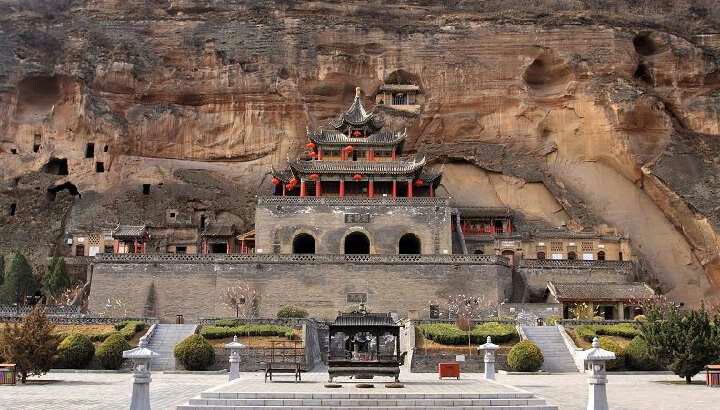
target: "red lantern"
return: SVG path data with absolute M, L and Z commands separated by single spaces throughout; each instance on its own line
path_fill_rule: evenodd
M 352 132 L 352 136 L 355 137 L 359 137 L 363 134 L 360 132 L 362 131 L 356 130 Z
M 358 181 L 362 180 L 363 176 L 360 174 L 357 174 L 353 175 L 352 179 L 356 181 Z
M 311 158 L 315 158 L 317 157 L 317 153 L 313 151 L 308 154 Z
M 424 180 L 420 179 L 417 179 L 414 184 L 419 187 L 424 185 Z
M 290 185 L 295 186 L 298 182 L 297 178 L 293 177 L 294 178 L 290 179 L 289 183 Z
M 290 191 L 290 189 L 291 191 L 294 187 L 295 186 L 289 183 L 285 185 L 286 190 Z
M 319 180 L 320 176 L 317 174 L 311 174 L 310 176 L 309 174 L 309 179 L 315 181 Z
M 353 147 L 349 145 L 350 146 L 347 146 L 343 149 L 348 152 L 352 152 L 353 151 Z
M 310 142 L 307 145 L 306 143 L 306 147 L 310 149 L 314 149 L 316 145 L 314 143 Z
M 273 177 L 271 181 L 273 185 L 279 185 L 281 182 L 281 180 L 276 177 Z

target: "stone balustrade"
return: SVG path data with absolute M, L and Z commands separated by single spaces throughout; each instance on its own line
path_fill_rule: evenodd
M 67 316 L 80 315 L 80 306 L 45 306 L 45 313 L 49 316 Z M 23 316 L 29 314 L 32 310 L 34 306 L 22 306 L 18 307 L 9 305 L 0 305 L 0 317 L 17 316 Z
M 615 270 L 623 272 L 631 272 L 634 268 L 633 262 L 629 261 L 616 261 L 586 260 L 573 260 L 535 259 L 521 259 L 517 267 L 524 268 L 557 269 L 598 269 Z
M 258 205 L 285 205 L 302 206 L 309 205 L 316 206 L 320 205 L 333 206 L 434 206 L 447 207 L 449 204 L 449 198 L 431 197 L 396 198 L 377 196 L 379 197 L 310 197 L 288 196 L 262 196 L 258 198 Z
M 354 255 L 312 254 L 158 254 L 98 254 L 95 258 L 94 264 L 108 263 L 115 264 L 146 263 L 210 264 L 251 264 L 255 263 L 280 264 L 342 264 L 346 263 L 373 264 L 404 264 L 413 265 L 417 264 L 456 265 L 494 265 L 509 266 L 509 260 L 503 256 L 466 254 L 460 255 Z

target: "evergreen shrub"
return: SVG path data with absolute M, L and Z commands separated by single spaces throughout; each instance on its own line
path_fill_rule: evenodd
M 116 370 L 121 367 L 124 360 L 122 356 L 123 351 L 132 349 L 123 334 L 119 332 L 115 332 L 104 340 L 103 342 L 96 351 L 96 355 L 101 365 L 105 369 Z
M 509 353 L 507 358 L 508 364 L 513 371 L 522 372 L 531 372 L 538 371 L 542 366 L 544 362 L 544 357 L 542 352 L 536 344 L 528 340 L 524 340 L 513 346 Z
M 646 371 L 649 370 L 657 370 L 659 367 L 658 361 L 655 356 L 651 353 L 645 340 L 645 339 L 640 336 L 636 336 L 625 348 L 625 356 L 626 366 L 632 370 Z
M 215 353 L 213 347 L 205 338 L 200 335 L 195 334 L 186 338 L 174 347 L 174 352 L 175 358 L 181 363 L 186 370 L 197 371 L 207 370 L 215 361 Z
M 220 339 L 230 337 L 234 335 L 253 336 L 281 336 L 290 339 L 294 339 L 294 333 L 293 329 L 287 326 L 268 324 L 242 324 L 234 326 L 203 326 L 199 334 L 208 339 Z
M 277 314 L 277 318 L 305 318 L 308 316 L 308 312 L 301 308 L 289 305 L 284 305 L 278 310 Z
M 419 326 L 425 338 L 440 344 L 449 345 L 468 345 L 468 333 L 458 328 L 455 324 L 445 323 L 433 323 L 431 324 L 423 324 Z M 474 344 L 484 344 L 489 335 L 494 343 L 502 343 L 514 340 L 518 337 L 515 327 L 511 324 L 506 324 L 495 322 L 487 322 L 475 326 L 470 333 L 470 342 Z
M 613 340 L 602 336 L 599 340 L 601 348 L 615 353 L 616 359 L 608 361 L 606 364 L 606 370 L 618 370 L 623 368 L 625 363 L 625 352 L 623 348 L 620 344 Z
M 56 366 L 63 368 L 82 369 L 86 368 L 93 358 L 95 353 L 95 348 L 91 340 L 85 335 L 78 333 L 71 333 L 62 340 L 58 347 L 56 361 Z

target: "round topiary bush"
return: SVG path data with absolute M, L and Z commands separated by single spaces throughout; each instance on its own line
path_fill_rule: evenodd
M 640 336 L 636 336 L 624 349 L 626 366 L 633 370 L 639 370 L 643 371 L 648 370 L 654 370 L 659 369 L 658 362 L 649 349 L 646 341 Z
M 56 366 L 63 368 L 82 369 L 86 368 L 93 358 L 95 353 L 95 347 L 89 338 L 85 335 L 77 333 L 71 333 L 64 338 L 58 347 L 57 353 Z
M 213 347 L 205 338 L 200 335 L 195 334 L 188 337 L 175 346 L 174 351 L 175 358 L 181 363 L 186 370 L 205 370 L 213 364 L 215 360 L 215 353 Z
M 119 332 L 115 332 L 107 338 L 105 340 L 97 349 L 96 354 L 101 365 L 105 369 L 117 370 L 121 367 L 124 360 L 122 356 L 123 351 L 132 349 L 131 347 L 123 335 Z
M 620 369 L 624 366 L 625 360 L 625 353 L 623 348 L 620 344 L 613 340 L 602 336 L 599 340 L 601 348 L 615 353 L 616 359 L 607 362 L 606 367 L 607 370 L 616 370 Z
M 539 347 L 531 341 L 526 340 L 518 343 L 510 350 L 507 358 L 508 364 L 513 371 L 524 372 L 532 372 L 537 371 L 542 367 L 544 360 L 543 354 Z
M 301 308 L 289 305 L 284 305 L 278 310 L 277 314 L 277 318 L 281 319 L 284 318 L 305 318 L 308 316 L 308 312 Z

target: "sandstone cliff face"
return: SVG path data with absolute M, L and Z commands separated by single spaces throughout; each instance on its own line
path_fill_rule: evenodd
M 673 34 L 660 23 L 594 17 L 581 10 L 526 18 L 486 13 L 481 7 L 405 1 L 393 6 L 366 3 L 280 2 L 266 6 L 252 2 L 87 0 L 60 2 L 52 9 L 10 1 L 0 2 L 0 248 L 30 247 L 37 260 L 56 251 L 64 231 L 111 223 L 160 223 L 170 207 L 192 219 L 201 211 L 249 228 L 254 196 L 269 190 L 267 172 L 301 150 L 306 127 L 317 127 L 348 104 L 357 85 L 362 88 L 368 106 L 381 83 L 398 78 L 420 85 L 424 102 L 417 114 L 382 108 L 389 127 L 408 127 L 409 149 L 424 153 L 445 172 L 446 192 L 464 205 L 507 205 L 546 225 L 581 229 L 609 223 L 630 235 L 648 278 L 671 295 L 692 302 L 715 296 L 720 280 L 720 65 L 717 47 L 720 37 Z M 693 23 L 694 34 L 718 30 L 699 16 Z M 141 184 L 152 184 L 151 195 L 142 195 Z

